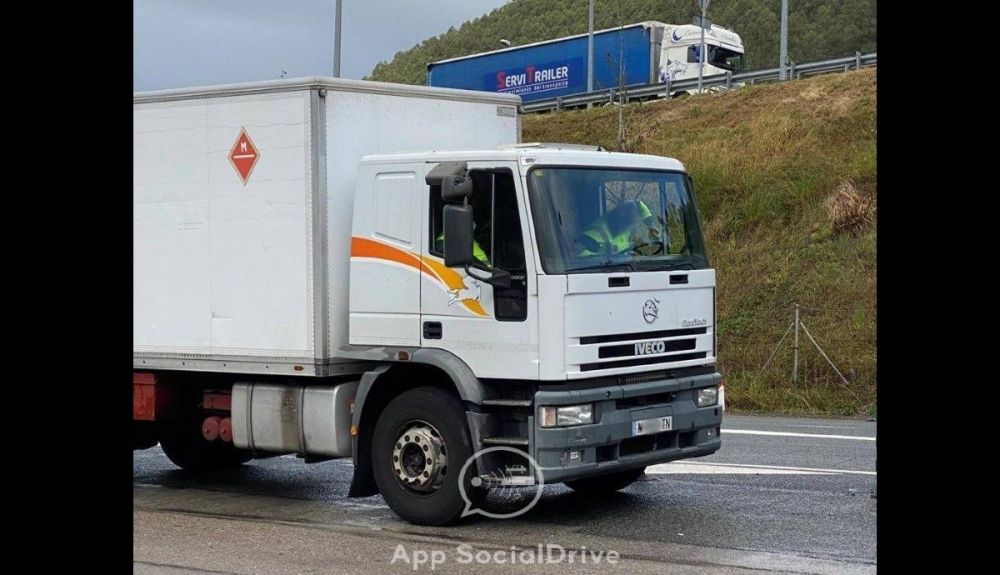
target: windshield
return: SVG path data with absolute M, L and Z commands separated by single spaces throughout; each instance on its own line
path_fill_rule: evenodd
M 534 222 L 543 269 L 550 274 L 582 272 L 643 271 L 708 268 L 696 209 L 684 174 L 676 172 L 636 170 L 616 170 L 600 168 L 536 167 L 529 171 L 528 182 Z
M 743 55 L 738 52 L 717 46 L 709 46 L 708 51 L 709 56 L 708 61 L 709 64 L 729 71 L 738 71 L 743 69 Z

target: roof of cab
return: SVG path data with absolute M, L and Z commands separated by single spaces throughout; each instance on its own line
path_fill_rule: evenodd
M 577 165 L 637 169 L 645 169 L 685 171 L 684 164 L 673 158 L 653 155 L 615 152 L 600 150 L 596 147 L 586 147 L 570 144 L 519 144 L 503 146 L 493 149 L 469 150 L 447 150 L 427 152 L 380 154 L 367 155 L 361 160 L 361 164 L 371 164 L 417 162 L 435 163 L 449 161 L 510 161 L 517 162 L 524 167 L 535 165 L 555 166 L 560 165 L 573 166 Z

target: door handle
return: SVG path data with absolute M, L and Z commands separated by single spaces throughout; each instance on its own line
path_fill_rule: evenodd
M 442 339 L 443 330 L 441 322 L 423 322 L 423 337 L 426 339 Z

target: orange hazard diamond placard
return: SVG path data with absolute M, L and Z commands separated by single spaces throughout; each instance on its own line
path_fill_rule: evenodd
M 259 153 L 252 141 L 247 133 L 245 128 L 241 128 L 241 131 L 228 157 L 241 179 L 245 186 L 251 173 L 259 158 Z

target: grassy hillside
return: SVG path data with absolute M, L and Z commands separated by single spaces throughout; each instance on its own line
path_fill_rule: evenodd
M 408 50 L 398 52 L 392 61 L 377 64 L 368 79 L 411 84 L 424 84 L 428 62 L 501 48 L 498 40 L 505 38 L 518 45 L 587 32 L 587 0 L 513 0 L 507 4 L 481 17 L 428 39 Z M 797 0 L 789 3 L 789 58 L 797 62 L 853 54 L 855 50 L 869 51 L 876 47 L 876 0 Z M 743 37 L 748 68 L 777 67 L 779 55 L 780 0 L 717 0 L 710 4 L 709 17 L 714 23 L 734 30 Z M 602 29 L 647 20 L 657 20 L 669 23 L 690 23 L 697 10 L 694 0 L 598 0 L 595 5 L 595 28 Z
M 625 147 L 632 151 L 676 157 L 691 171 L 706 231 L 711 262 L 718 272 L 719 354 L 729 405 L 737 410 L 812 414 L 851 415 L 874 413 L 876 377 L 876 228 L 873 220 L 876 194 L 876 74 L 871 69 L 764 86 L 748 87 L 732 92 L 624 107 Z M 596 109 L 524 116 L 524 141 L 560 141 L 618 147 L 618 108 L 611 106 Z M 802 305 L 802 321 L 850 382 L 846 387 L 802 334 L 799 382 L 791 384 L 792 360 L 791 333 L 761 378 L 759 372 L 792 320 L 794 303 Z

